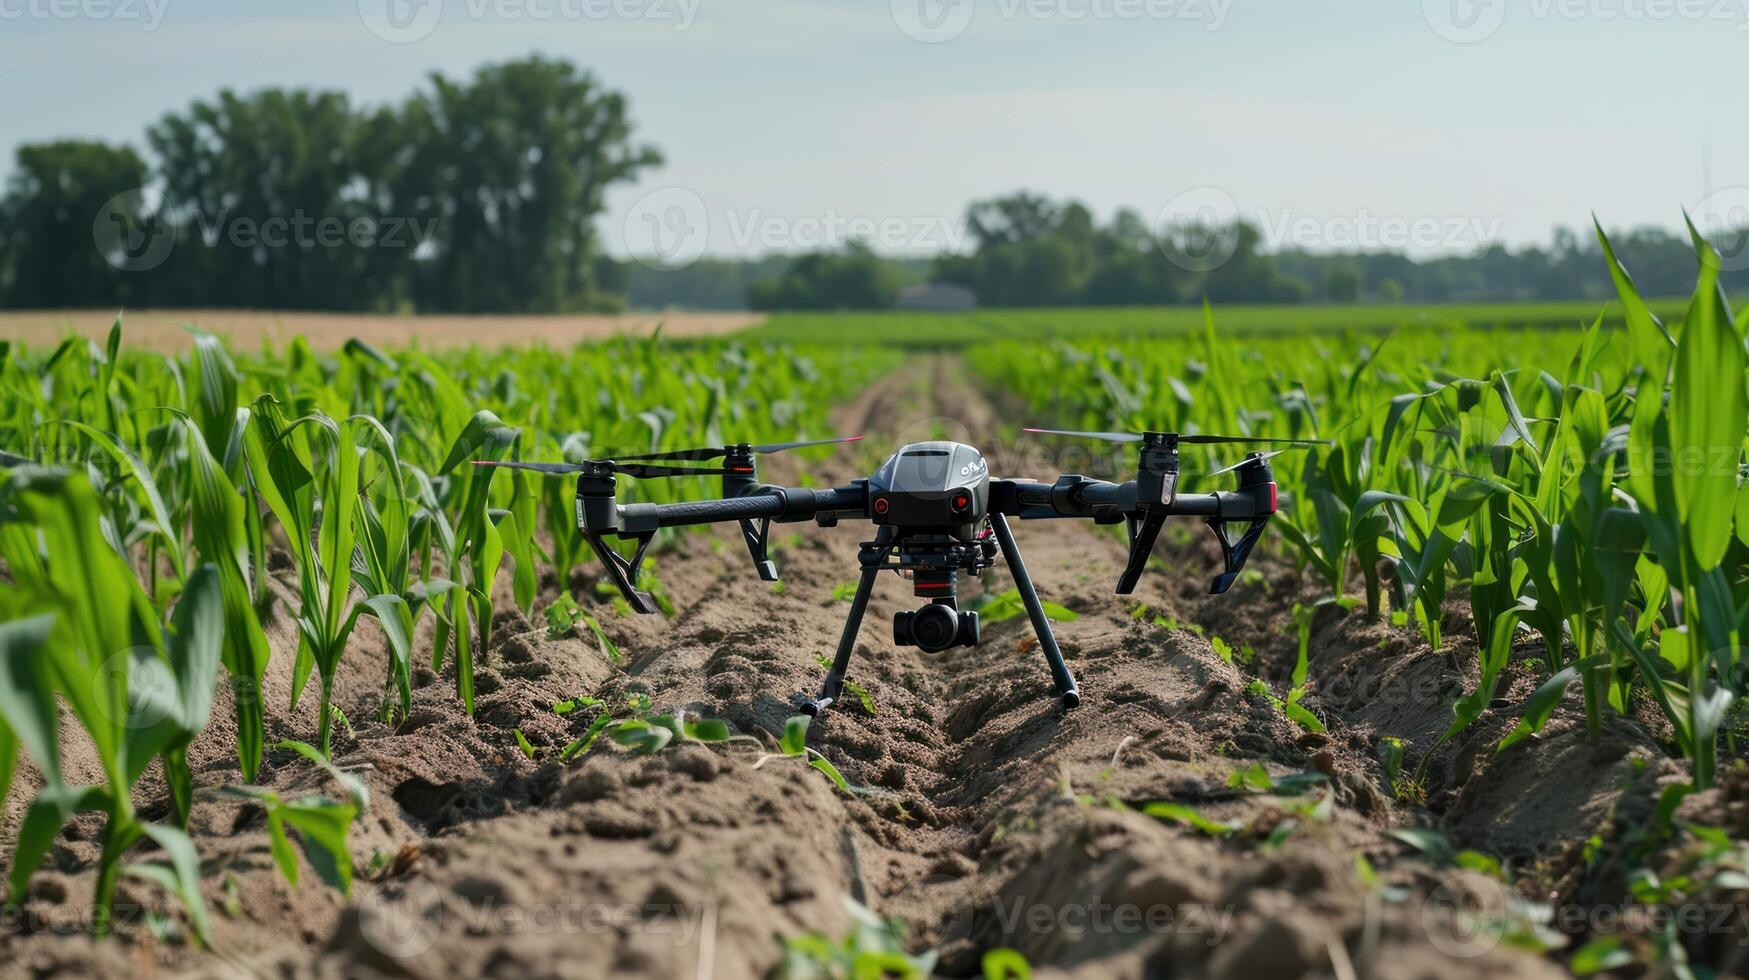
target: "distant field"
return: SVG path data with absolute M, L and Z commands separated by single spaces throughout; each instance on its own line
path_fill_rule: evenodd
M 794 313 L 772 315 L 765 323 L 748 331 L 746 336 L 785 342 L 872 343 L 913 348 L 952 348 L 994 339 L 1031 339 L 1168 336 L 1202 329 L 1203 313 L 1201 307 L 1148 307 L 1132 308 L 991 309 L 959 313 L 892 312 Z M 1600 313 L 1618 319 L 1619 310 L 1600 301 L 1548 303 L 1443 305 L 1216 306 L 1215 321 L 1224 334 L 1249 334 L 1335 330 L 1386 330 L 1398 327 L 1568 328 L 1594 321 Z M 1654 301 L 1651 306 L 1663 318 L 1679 318 L 1687 300 Z
M 336 349 L 355 336 L 390 348 L 417 343 L 426 348 L 542 344 L 560 348 L 623 334 L 646 335 L 660 326 L 665 337 L 683 338 L 736 334 L 749 339 L 796 343 L 871 344 L 912 349 L 952 349 L 997 339 L 1036 340 L 1175 335 L 1202 329 L 1201 307 L 1145 307 L 1133 308 L 990 309 L 962 313 L 854 312 L 763 314 L 744 312 L 640 312 L 615 315 L 498 316 L 388 315 L 208 310 L 186 311 L 129 311 L 125 318 L 129 346 L 177 352 L 190 347 L 186 323 L 227 338 L 234 348 L 249 350 L 303 336 L 318 350 Z M 1567 328 L 1592 322 L 1601 312 L 1614 319 L 1619 311 L 1600 302 L 1439 305 L 1228 306 L 1213 310 L 1222 333 L 1236 335 L 1341 330 L 1370 331 L 1400 327 Z M 101 340 L 114 320 L 115 311 L 0 311 L 0 338 L 38 347 L 55 344 L 71 333 Z M 1686 300 L 1664 300 L 1651 304 L 1662 318 L 1679 319 Z
M 559 348 L 624 334 L 646 335 L 660 325 L 667 336 L 721 335 L 761 323 L 762 315 L 736 312 L 632 313 L 617 315 L 492 316 L 332 314 L 328 313 L 206 310 L 182 311 L 127 311 L 125 321 L 128 346 L 176 352 L 191 347 L 186 324 L 227 338 L 234 348 L 253 351 L 267 342 L 276 346 L 301 335 L 317 349 L 336 349 L 355 336 L 383 346 L 404 346 L 416 342 L 429 350 L 473 345 L 524 345 L 540 343 Z M 0 339 L 20 341 L 31 347 L 55 345 L 71 333 L 101 340 L 117 316 L 115 310 L 55 311 L 0 311 Z

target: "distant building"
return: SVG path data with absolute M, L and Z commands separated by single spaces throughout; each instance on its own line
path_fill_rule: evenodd
M 967 311 L 977 308 L 975 293 L 968 287 L 950 283 L 932 283 L 902 288 L 899 292 L 894 307 L 903 310 L 952 311 Z

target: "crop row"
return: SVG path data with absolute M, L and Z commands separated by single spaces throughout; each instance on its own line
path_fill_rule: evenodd
M 1229 433 L 1325 440 L 1328 446 L 1274 461 L 1284 507 L 1275 522 L 1280 546 L 1324 582 L 1326 600 L 1411 618 L 1438 649 L 1445 601 L 1467 589 L 1480 649 L 1480 683 L 1457 702 L 1444 741 L 1464 731 L 1489 705 L 1516 646 L 1531 648 L 1545 678 L 1501 748 L 1540 729 L 1571 684 L 1581 685 L 1590 734 L 1597 736 L 1605 711 L 1628 712 L 1635 698 L 1649 697 L 1667 717 L 1698 788 L 1713 783 L 1720 737 L 1732 729 L 1732 706 L 1749 688 L 1742 638 L 1749 630 L 1749 494 L 1743 461 L 1749 443 L 1745 343 L 1749 315 L 1735 317 L 1717 282 L 1717 254 L 1696 236 L 1699 285 L 1678 317 L 1661 320 L 1603 244 L 1619 294 L 1618 329 L 1599 318 L 1589 329 L 1510 333 L 1473 329 L 1371 335 L 1297 334 L 1239 343 L 1217 329 L 1215 316 L 1181 342 L 997 344 L 974 353 L 996 384 L 1017 391 L 1038 416 L 1063 427 Z M 1186 459 L 1186 472 L 1211 472 L 1215 459 Z M 1302 637 L 1294 692 L 1305 680 L 1307 651 Z
M 520 349 L 385 353 L 357 340 L 327 356 L 296 340 L 286 350 L 237 359 L 214 337 L 197 334 L 193 351 L 183 357 L 124 351 L 119 320 L 104 346 L 74 338 L 47 352 L 0 343 L 0 613 L 0 804 L 6 797 L 22 749 L 43 784 L 22 821 L 11 863 L 9 904 L 18 902 L 63 825 L 81 811 L 107 814 L 96 894 L 97 930 L 106 931 L 120 873 L 161 883 L 185 903 L 197 937 L 207 932 L 198 887 L 199 858 L 184 828 L 203 794 L 249 798 L 266 810 L 276 863 L 294 878 L 293 838 L 325 879 L 344 890 L 352 873 L 344 839 L 364 790 L 337 770 L 350 799 L 283 799 L 256 785 L 267 737 L 261 684 L 271 652 L 262 624 L 282 604 L 298 628 L 292 704 L 315 678 L 320 700 L 314 744 L 282 743 L 327 766 L 334 677 L 361 616 L 377 620 L 391 654 L 382 709 L 388 720 L 409 712 L 414 630 L 426 615 L 435 621 L 432 669 L 453 671 L 460 701 L 473 712 L 473 656 L 491 643 L 494 581 L 507 569 L 515 602 L 527 612 L 536 599 L 540 564 L 563 572 L 591 558 L 573 524 L 572 485 L 519 471 L 469 466 L 474 460 L 572 460 L 615 452 L 818 434 L 828 405 L 891 362 L 884 355 L 724 343 L 669 348 L 657 340 L 625 340 L 567 351 Z M 196 788 L 186 750 L 208 722 L 222 668 L 236 710 L 238 785 Z M 65 703 L 102 758 L 103 785 L 68 786 L 62 771 L 56 705 Z M 153 760 L 160 760 L 171 801 L 169 822 L 150 822 L 135 812 L 135 786 Z M 294 600 L 281 603 L 267 581 L 269 552 L 288 554 L 298 580 Z M 627 487 L 625 494 L 658 500 L 708 488 L 650 482 Z M 121 864 L 124 854 L 148 838 L 170 859 L 165 864 Z

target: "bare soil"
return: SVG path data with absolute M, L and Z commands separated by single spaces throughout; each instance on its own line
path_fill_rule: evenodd
M 1385 831 L 1423 825 L 1506 861 L 1537 899 L 1612 896 L 1622 887 L 1587 870 L 1578 853 L 1589 836 L 1614 837 L 1618 801 L 1641 798 L 1678 772 L 1643 726 L 1614 722 L 1601 744 L 1588 743 L 1569 704 L 1544 735 L 1496 755 L 1491 747 L 1516 719 L 1502 708 L 1427 759 L 1424 794 L 1390 787 L 1378 759 L 1382 736 L 1402 738 L 1413 770 L 1449 722 L 1451 701 L 1474 682 L 1474 635 L 1458 602 L 1448 615 L 1449 650 L 1433 652 L 1411 631 L 1330 605 L 1313 622 L 1307 706 L 1328 724 L 1326 734 L 1302 729 L 1247 686 L 1260 676 L 1281 696 L 1298 648 L 1291 607 L 1318 598 L 1318 586 L 1271 554 L 1227 597 L 1204 595 L 1218 558 L 1202 527 L 1165 541 L 1135 597 L 1112 596 L 1125 547 L 1109 530 L 1067 521 L 1018 524 L 1015 532 L 1041 594 L 1079 614 L 1055 630 L 1084 696 L 1080 709 L 1062 711 L 1025 617 L 987 625 L 981 647 L 934 656 L 891 645 L 892 613 L 917 606 L 906 583 L 884 578 L 869 609 L 850 676 L 867 689 L 876 710 L 834 709 L 808 737 L 860 790 L 851 796 L 791 759 L 754 765 L 819 678 L 849 606 L 832 589 L 853 578 L 862 526 L 775 528 L 783 589 L 756 580 L 738 539 L 694 534 L 655 559 L 677 614 L 626 618 L 595 606 L 624 657 L 616 663 L 588 636 L 553 639 L 503 599 L 474 717 L 463 716 L 450 675 L 421 671 L 412 717 L 393 729 L 374 722 L 387 657 L 368 631 L 343 662 L 339 699 L 357 734 L 339 733 L 336 762 L 361 768 L 373 797 L 351 840 L 360 875 L 349 903 L 306 874 L 294 888 L 273 869 L 259 812 L 209 801 L 195 817 L 220 952 L 210 955 L 156 937 L 143 917 L 103 944 L 81 935 L 78 911 L 90 893 L 98 822 L 79 821 L 64 835 L 22 914 L 0 931 L 0 975 L 107 974 L 309 977 L 764 977 L 779 962 L 782 936 L 848 931 L 847 897 L 907 923 L 915 947 L 940 949 L 942 976 L 975 976 L 984 949 L 1014 946 L 1050 977 L 1564 977 L 1556 961 L 1473 937 L 1459 909 L 1502 898 L 1474 873 L 1436 867 Z M 911 362 L 840 411 L 842 431 L 868 431 L 879 452 L 948 429 L 993 436 L 1005 420 L 952 359 Z M 588 713 L 554 715 L 553 702 L 589 694 L 617 707 L 641 692 L 659 709 L 721 719 L 765 744 L 683 745 L 642 757 L 605 739 L 571 764 L 551 756 L 588 726 Z M 267 691 L 275 737 L 310 737 L 315 699 L 286 711 L 295 629 L 284 606 L 271 627 L 275 659 Z M 237 779 L 224 703 L 195 753 L 197 780 L 211 785 Z M 1239 791 L 1228 779 L 1257 763 L 1276 777 L 1318 772 L 1325 780 L 1303 797 Z M 1245 829 L 1223 838 L 1140 812 L 1151 801 L 1174 801 Z M 323 783 L 306 762 L 277 752 L 262 782 L 283 792 Z M 864 472 L 848 454 L 808 468 L 835 481 Z M 168 913 L 162 897 L 130 883 L 124 901 Z M 797 478 L 804 464 L 774 456 L 767 477 Z M 592 602 L 592 568 L 565 583 Z M 15 833 L 24 785 L 9 804 L 4 835 Z M 1519 670 L 1506 704 L 1517 704 L 1533 680 Z M 518 728 L 538 750 L 532 761 L 516 747 Z M 162 807 L 149 775 L 141 802 Z M 1239 653 L 1231 663 L 1216 652 L 1214 636 Z M 549 576 L 540 605 L 558 594 Z
M 225 337 L 238 350 L 257 350 L 265 344 L 280 346 L 301 335 L 317 350 L 337 349 L 355 337 L 386 348 L 417 344 L 428 350 L 475 345 L 540 344 L 561 347 L 627 334 L 645 336 L 660 327 L 666 336 L 697 336 L 730 333 L 762 322 L 764 316 L 750 313 L 646 312 L 606 315 L 384 315 L 231 310 L 132 310 L 124 312 L 129 347 L 178 353 L 192 346 L 186 325 Z M 0 311 L 0 339 L 20 341 L 31 347 L 54 346 L 71 334 L 103 341 L 117 316 L 116 310 Z

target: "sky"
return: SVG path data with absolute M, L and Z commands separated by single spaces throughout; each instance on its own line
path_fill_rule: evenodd
M 661 148 L 667 163 L 612 191 L 598 229 L 610 253 L 747 255 L 800 251 L 861 236 L 891 254 L 927 254 L 965 244 L 964 205 L 1022 188 L 1087 204 L 1101 220 L 1128 206 L 1152 224 L 1193 216 L 1247 217 L 1275 244 L 1322 249 L 1397 247 L 1422 255 L 1548 242 L 1555 226 L 1583 227 L 1594 210 L 1608 227 L 1680 224 L 1682 207 L 1707 215 L 1749 215 L 1749 128 L 1743 125 L 1749 0 L 294 0 L 0 0 L 0 178 L 17 143 L 76 136 L 135 144 L 156 117 L 220 90 L 296 86 L 342 89 L 363 105 L 402 99 L 434 71 L 463 76 L 480 64 L 538 52 L 573 60 L 628 97 L 639 138 Z

